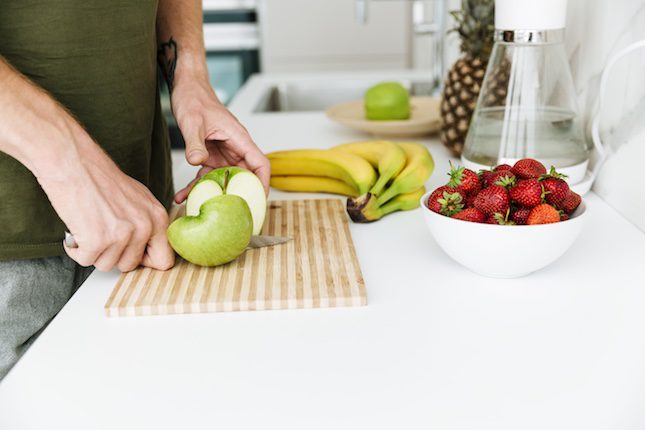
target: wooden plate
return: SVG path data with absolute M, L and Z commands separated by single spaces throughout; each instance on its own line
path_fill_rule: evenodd
M 364 104 L 363 100 L 344 103 L 333 106 L 326 111 L 327 116 L 332 120 L 355 129 L 369 133 L 376 136 L 387 137 L 409 137 L 430 134 L 438 131 L 440 127 L 440 99 L 436 97 L 411 97 L 410 101 L 411 107 L 411 117 L 407 120 L 397 120 L 387 121 L 366 120 L 365 115 Z

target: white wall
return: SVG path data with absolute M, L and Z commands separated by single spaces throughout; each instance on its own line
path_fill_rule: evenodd
M 600 74 L 611 56 L 632 42 L 645 38 L 645 0 L 569 0 L 567 15 L 567 30 L 566 43 L 572 72 L 576 86 L 580 106 L 587 119 L 591 117 L 598 94 Z M 615 68 L 608 89 L 607 108 L 602 111 L 603 127 L 606 131 L 620 123 L 620 119 L 632 109 L 645 94 L 645 79 L 643 66 L 645 62 L 645 49 L 638 54 L 629 57 Z

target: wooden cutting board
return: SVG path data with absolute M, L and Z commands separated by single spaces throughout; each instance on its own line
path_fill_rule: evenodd
M 235 261 L 219 267 L 200 267 L 179 259 L 174 267 L 166 272 L 143 268 L 121 275 L 105 306 L 107 316 L 163 315 L 169 314 L 274 309 L 313 308 L 367 305 L 367 294 L 350 233 L 343 202 L 337 199 L 270 201 L 262 234 L 293 237 L 292 241 L 285 244 L 247 251 Z

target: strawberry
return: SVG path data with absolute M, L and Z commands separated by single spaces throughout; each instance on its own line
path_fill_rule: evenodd
M 514 174 L 509 170 L 502 170 L 493 173 L 489 178 L 489 184 L 501 185 L 507 188 L 511 187 L 515 184 L 516 178 Z
M 527 225 L 545 224 L 554 223 L 560 221 L 560 212 L 552 206 L 548 204 L 544 203 L 537 206 L 532 209 L 527 220 Z
M 474 201 L 476 197 L 477 194 L 473 193 L 467 195 L 466 196 L 463 203 L 464 204 L 464 208 L 473 208 L 474 206 Z
M 569 215 L 565 213 L 561 213 L 560 216 L 560 221 L 565 221 L 571 218 L 570 217 Z
M 559 173 L 554 169 L 556 168 L 552 166 L 549 173 L 540 177 L 546 194 L 545 197 L 546 202 L 556 207 L 560 208 L 569 191 L 569 187 L 564 179 L 568 176 Z
M 489 215 L 493 214 L 497 212 L 502 213 L 506 213 L 509 207 L 510 201 L 508 191 L 502 186 L 496 185 L 492 185 L 480 191 L 476 197 L 474 203 L 474 207 Z
M 536 179 L 525 179 L 519 181 L 516 186 L 512 187 L 509 192 L 511 200 L 520 205 L 529 208 L 534 207 L 542 203 L 544 190 L 543 191 L 542 184 Z
M 508 215 L 509 215 L 509 211 L 507 209 L 506 216 L 503 214 L 499 212 L 490 215 L 486 218 L 485 223 L 499 225 L 514 225 L 515 221 L 509 220 Z
M 509 171 L 513 168 L 510 165 L 506 164 L 502 164 L 497 166 L 492 170 L 496 172 L 503 171 Z
M 582 200 L 581 196 L 569 189 L 569 193 L 566 196 L 561 203 L 560 207 L 566 214 L 570 214 L 574 212 L 580 204 Z
M 539 178 L 541 175 L 546 174 L 546 168 L 539 161 L 529 158 L 519 160 L 515 163 L 511 170 L 519 179 Z
M 474 208 L 467 208 L 459 212 L 452 216 L 452 218 L 471 222 L 482 223 L 486 220 L 486 215 L 478 209 Z
M 498 221 L 495 215 L 497 214 L 492 214 L 487 216 L 484 223 L 498 225 Z
M 450 179 L 447 185 L 455 188 L 460 187 L 467 194 L 477 193 L 481 188 L 479 177 L 474 171 L 461 167 L 453 167 L 452 162 L 450 162 L 451 171 L 448 174 Z
M 465 197 L 464 193 L 460 189 L 447 186 L 441 186 L 432 192 L 427 201 L 427 207 L 433 211 L 447 216 L 451 216 L 463 209 L 463 201 Z
M 505 186 L 511 186 L 512 181 L 515 179 L 515 175 L 509 170 L 491 171 L 493 170 L 480 170 L 479 174 L 482 184 L 482 188 L 485 188 L 494 184 Z M 506 177 L 507 182 L 503 183 L 498 183 Z
M 518 225 L 526 225 L 531 209 L 529 208 L 524 207 L 521 207 L 517 208 L 511 212 L 511 220 L 515 222 Z
M 494 172 L 490 170 L 486 170 L 482 169 L 483 170 L 479 170 L 478 175 L 479 176 L 482 187 L 483 188 L 487 188 L 490 184 L 490 180 L 489 182 L 490 177 L 496 172 Z

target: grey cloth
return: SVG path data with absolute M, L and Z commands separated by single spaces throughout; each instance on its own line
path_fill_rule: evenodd
M 92 271 L 92 268 L 83 268 L 66 256 L 39 259 L 0 261 L 0 380 L 4 377 L 50 321 L 61 309 Z

